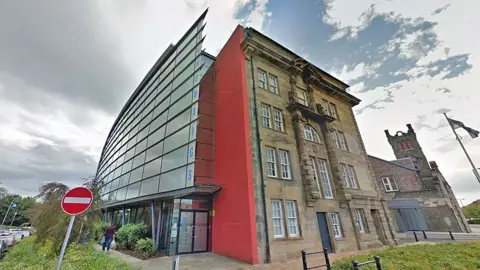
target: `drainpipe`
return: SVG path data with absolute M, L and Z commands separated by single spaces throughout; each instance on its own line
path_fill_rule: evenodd
M 254 115 L 256 127 L 257 146 L 259 153 L 260 173 L 262 205 L 264 214 L 264 222 L 265 244 L 265 263 L 271 263 L 270 248 L 269 232 L 268 225 L 268 221 L 266 203 L 265 186 L 263 166 L 263 162 L 261 150 L 261 140 L 259 126 L 258 121 L 256 91 L 253 60 L 253 54 L 250 57 L 251 70 L 252 80 L 252 84 L 254 103 Z

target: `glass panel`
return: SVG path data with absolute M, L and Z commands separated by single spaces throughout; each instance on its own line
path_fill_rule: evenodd
M 167 128 L 165 136 L 167 136 L 170 134 L 171 134 L 185 125 L 190 122 L 190 112 L 191 111 L 187 110 L 172 120 L 167 124 Z
M 193 227 L 194 212 L 181 212 L 180 219 L 179 233 L 178 240 L 178 252 L 181 253 L 187 253 L 192 252 Z
M 190 127 L 186 126 L 181 130 L 167 138 L 165 141 L 164 152 L 168 152 L 188 142 L 189 136 Z
M 156 130 L 161 126 L 167 121 L 167 112 L 165 112 L 154 120 L 150 125 L 150 134 Z
M 139 196 L 140 186 L 141 182 L 138 182 L 132 185 L 128 186 L 126 199 L 129 199 L 134 198 Z
M 183 110 L 190 106 L 192 102 L 192 95 L 187 95 L 185 96 L 176 102 L 171 106 L 169 110 L 168 119 L 170 119 L 174 117 Z
M 207 241 L 208 219 L 208 214 L 205 212 L 196 212 L 195 215 L 195 231 L 194 246 L 194 250 L 192 251 L 207 251 Z
M 129 183 L 133 183 L 142 179 L 143 167 L 143 166 L 140 167 L 132 171 L 131 174 Z
M 165 135 L 165 126 L 163 126 L 148 137 L 148 141 L 147 146 L 149 147 L 155 144 L 163 139 Z
M 187 146 L 184 146 L 168 154 L 163 156 L 162 171 L 163 172 L 170 170 L 174 168 L 179 167 L 186 164 L 187 162 Z
M 172 102 L 176 102 L 175 101 L 186 93 L 193 88 L 193 77 L 187 79 L 182 85 L 173 92 L 172 91 L 171 98 Z
M 116 195 L 116 200 L 118 201 L 125 200 L 127 189 L 126 187 L 119 189 Z
M 162 155 L 163 147 L 163 142 L 161 142 L 148 149 L 146 153 L 146 162 L 147 162 L 161 156 Z
M 130 176 L 130 173 L 127 173 L 120 177 L 119 186 L 120 187 L 126 186 L 128 184 Z
M 159 174 L 160 172 L 162 158 L 158 158 L 154 160 L 146 164 L 145 164 L 144 168 L 143 177 L 144 179 Z
M 123 174 L 130 171 L 132 167 L 133 161 L 133 159 L 130 159 L 130 160 L 123 164 L 122 169 L 122 174 Z
M 140 196 L 152 194 L 158 192 L 160 176 L 156 176 L 142 181 L 140 193 Z
M 185 187 L 186 167 L 182 167 L 180 168 L 161 175 L 161 179 L 160 183 L 159 192 L 161 192 L 179 189 Z
M 135 168 L 139 166 L 144 164 L 145 160 L 146 152 L 144 152 L 140 154 L 133 159 L 133 166 L 131 167 Z
M 193 74 L 195 70 L 194 69 L 194 64 L 192 63 L 180 74 L 175 78 L 173 82 L 173 89 L 174 89 L 184 81 L 185 79 Z

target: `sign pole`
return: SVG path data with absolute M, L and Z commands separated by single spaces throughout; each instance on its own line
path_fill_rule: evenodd
M 64 255 L 70 236 L 71 231 L 73 227 L 74 221 L 76 216 L 75 215 L 71 215 L 70 221 L 67 230 L 66 235 L 64 241 L 62 245 L 61 251 L 57 262 L 56 269 L 56 270 L 60 270 L 61 265 Z
M 14 216 L 12 219 L 11 224 L 10 222 L 10 227 L 11 227 L 14 221 L 17 214 L 17 211 L 16 213 L 15 211 Z
M 6 219 L 6 217 L 7 217 L 13 203 L 13 201 L 12 201 L 9 206 L 9 208 L 8 208 L 3 220 L 1 225 L 3 226 Z

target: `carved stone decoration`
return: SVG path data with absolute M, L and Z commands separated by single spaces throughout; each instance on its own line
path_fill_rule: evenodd
M 307 121 L 299 110 L 290 112 L 292 113 L 292 121 L 293 121 L 297 144 L 299 150 L 299 154 L 300 160 L 299 160 L 304 193 L 308 206 L 313 206 L 316 201 L 321 197 L 319 188 L 314 179 L 314 170 L 309 157 L 305 151 L 305 141 L 303 135 L 303 124 Z

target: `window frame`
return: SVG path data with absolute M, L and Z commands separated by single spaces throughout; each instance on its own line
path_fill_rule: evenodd
M 260 69 L 257 69 L 257 75 L 259 84 L 259 88 L 261 88 L 267 90 L 268 86 L 268 77 L 267 72 L 264 71 Z M 264 80 L 262 82 L 260 74 L 263 74 L 263 78 Z
M 276 152 L 278 152 L 280 169 L 280 175 L 281 179 L 287 180 L 291 180 L 292 178 L 290 159 L 289 151 L 280 149 Z M 288 176 L 284 176 L 284 173 L 288 174 L 286 175 Z M 285 154 L 286 156 L 283 155 Z
M 284 125 L 283 114 L 282 110 L 276 108 L 272 108 L 273 114 L 273 119 L 274 121 L 273 128 L 278 131 L 283 132 L 285 131 Z M 280 119 L 277 119 L 277 115 L 278 117 Z
M 270 106 L 266 104 L 262 103 L 261 105 L 262 111 L 262 124 L 264 128 L 268 128 L 271 129 L 272 127 L 271 113 Z M 265 126 L 266 122 L 268 125 L 269 126 Z M 265 115 L 266 112 L 269 115 Z
M 385 191 L 386 192 L 394 192 L 399 191 L 398 188 L 398 186 L 394 178 L 395 177 L 390 176 L 386 176 L 381 178 Z M 387 190 L 387 184 L 385 182 L 386 179 L 388 181 L 388 185 L 390 188 L 390 190 Z M 393 187 L 392 182 L 393 182 L 395 186 L 395 190 Z
M 337 149 L 341 149 L 340 146 L 338 136 L 337 130 L 335 129 L 334 128 L 331 132 L 332 140 L 334 144 L 334 147 Z
M 286 200 L 285 203 L 285 218 L 288 236 L 289 237 L 299 237 L 300 235 L 300 230 L 298 222 L 298 216 L 297 205 L 296 201 L 290 200 Z M 296 233 L 291 233 L 290 229 L 291 225 L 289 220 L 293 220 L 294 224 L 295 225 L 291 227 L 294 227 L 296 231 Z M 293 217 L 289 217 L 289 203 L 292 208 L 292 212 L 294 215 Z
M 358 232 L 361 233 L 368 233 L 365 216 L 364 209 L 360 208 L 356 208 L 355 210 L 354 208 L 354 220 L 355 226 Z
M 322 190 L 320 186 L 320 183 L 317 166 L 316 164 L 317 162 L 315 157 L 310 157 L 312 164 L 314 172 L 314 173 L 313 177 L 316 182 L 318 190 L 319 190 L 320 194 L 322 194 Z
M 338 116 L 338 112 L 335 104 L 331 102 L 328 102 L 329 109 L 330 115 L 331 116 L 336 119 L 338 120 L 339 119 Z
M 329 172 L 328 168 L 328 164 L 327 160 L 323 159 L 317 158 L 318 167 L 319 171 L 319 176 L 322 183 L 323 189 L 323 198 L 328 199 L 334 199 L 335 195 L 334 194 L 332 183 Z M 325 170 L 323 172 L 322 169 L 321 162 L 323 162 L 323 166 Z M 327 190 L 332 195 L 327 196 Z
M 278 176 L 277 160 L 276 155 L 276 149 L 272 147 L 266 146 L 265 147 L 265 153 L 267 157 L 266 159 L 267 165 L 267 176 L 270 177 L 277 178 Z M 274 174 L 269 174 L 269 165 L 273 165 L 272 169 L 273 169 Z M 272 155 L 269 155 L 268 151 L 272 150 Z M 268 159 L 270 158 L 268 157 L 273 157 L 273 161 Z
M 299 103 L 307 107 L 309 106 L 308 97 L 307 91 L 299 88 L 297 88 L 296 91 L 298 103 Z M 303 97 L 300 96 L 301 92 L 303 96 Z
M 317 143 L 321 143 L 320 137 L 319 136 L 315 129 L 311 126 L 311 125 L 305 124 L 303 126 L 304 139 L 308 141 Z M 311 139 L 307 137 L 311 136 Z
M 340 131 L 337 131 L 338 138 L 339 142 L 340 149 L 345 151 L 349 151 L 348 145 L 346 140 L 345 133 Z
M 282 200 L 280 200 L 272 199 L 270 205 L 271 203 L 271 213 L 272 225 L 273 229 L 272 231 L 274 239 L 280 239 L 285 238 L 284 217 L 283 213 Z M 281 234 L 276 234 L 275 231 L 276 226 L 274 220 L 279 220 L 280 227 L 278 228 L 281 230 Z M 279 209 L 274 209 L 274 203 L 278 203 L 278 205 Z M 279 213 L 279 217 L 273 215 L 276 213 Z
M 331 224 L 335 240 L 336 239 L 340 239 L 344 238 L 343 234 L 342 225 L 340 218 L 340 214 L 337 212 L 331 212 L 330 214 L 329 212 Z
M 269 91 L 275 94 L 279 95 L 279 90 L 278 77 L 270 73 L 269 72 L 267 76 Z M 276 84 L 272 86 L 272 82 L 271 80 L 272 78 L 275 83 Z M 273 86 L 273 91 L 272 89 Z
M 350 188 L 354 189 L 358 189 L 357 178 L 355 167 L 352 165 L 346 165 L 347 167 L 348 174 L 348 178 L 350 186 Z

